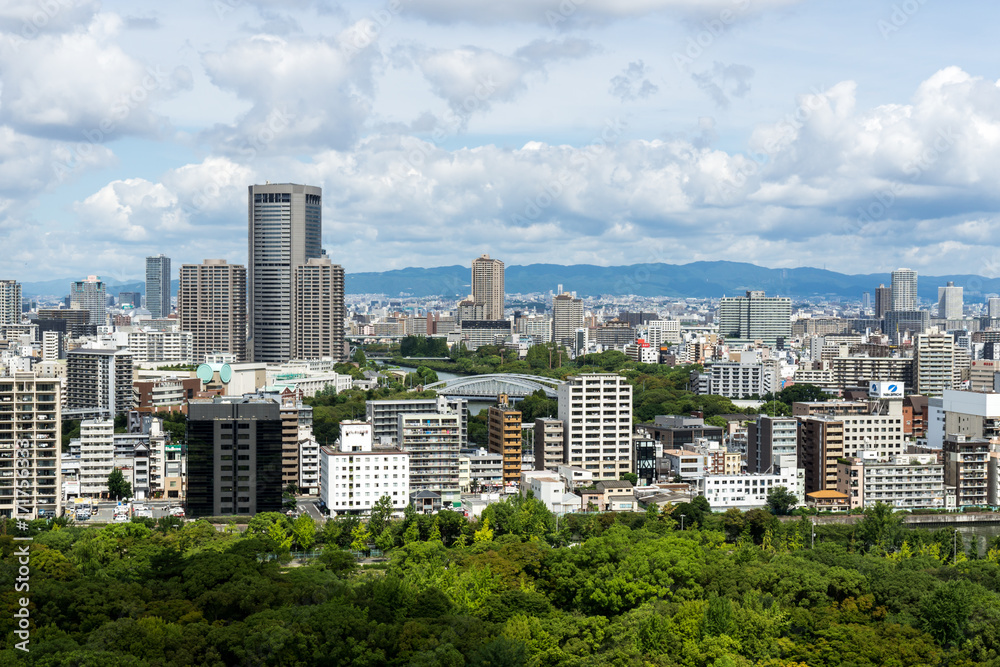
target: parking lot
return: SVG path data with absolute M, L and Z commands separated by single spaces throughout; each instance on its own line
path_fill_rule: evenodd
M 151 511 L 153 519 L 158 519 L 164 516 L 170 516 L 169 508 L 177 506 L 175 501 L 152 500 L 154 501 L 138 501 L 134 504 L 142 505 Z M 113 521 L 115 508 L 118 504 L 113 501 L 103 501 L 98 504 L 98 513 L 89 518 L 84 522 L 96 522 L 109 523 Z M 76 514 L 71 504 L 66 507 L 67 516 L 76 521 Z

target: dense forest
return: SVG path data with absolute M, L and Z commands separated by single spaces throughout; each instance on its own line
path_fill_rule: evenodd
M 241 534 L 235 525 L 218 530 L 205 522 L 138 522 L 86 528 L 58 522 L 33 522 L 29 593 L 15 593 L 14 525 L 2 526 L 3 636 L 0 665 L 79 665 L 107 667 L 151 665 L 604 665 L 723 666 L 1000 665 L 1000 551 L 994 545 L 982 555 L 949 531 L 909 531 L 887 507 L 875 506 L 856 526 L 815 526 L 803 517 L 783 523 L 765 510 L 711 514 L 702 501 L 639 513 L 552 516 L 537 500 L 525 497 L 490 506 L 479 521 L 469 522 L 460 514 L 416 515 L 390 521 L 383 505 L 367 521 L 343 517 L 316 526 L 307 516 L 293 521 L 277 513 L 256 516 Z M 16 651 L 13 613 L 19 596 L 31 597 L 30 653 Z M 680 511 L 688 518 L 683 531 L 672 517 Z M 309 551 L 312 559 L 292 560 L 292 551 Z M 365 558 L 376 550 L 387 552 L 386 559 Z

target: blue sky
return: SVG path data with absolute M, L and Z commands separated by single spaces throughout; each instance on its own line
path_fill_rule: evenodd
M 539 262 L 617 264 L 725 259 L 774 267 L 815 266 L 864 274 L 907 265 L 925 274 L 966 272 L 1000 276 L 996 176 L 1000 164 L 1000 93 L 994 43 L 1000 9 L 994 3 L 756 0 L 393 0 L 373 3 L 300 0 L 180 0 L 172 3 L 35 0 L 0 6 L 0 230 L 8 250 L 0 261 L 1 275 L 28 281 L 94 274 L 118 281 L 142 277 L 144 256 L 164 252 L 177 264 L 215 257 L 243 263 L 246 258 L 246 185 L 267 180 L 315 184 L 324 187 L 324 246 L 349 272 L 466 263 L 484 251 L 515 265 Z

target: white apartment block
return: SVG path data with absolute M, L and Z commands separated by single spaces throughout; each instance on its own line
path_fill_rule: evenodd
M 756 395 L 760 396 L 780 390 L 779 366 L 777 360 L 767 360 L 762 362 L 752 361 L 722 361 L 713 363 L 705 372 L 708 376 L 707 393 L 735 399 L 741 399 Z
M 837 490 L 850 496 L 851 507 L 867 507 L 879 502 L 888 503 L 899 509 L 940 509 L 945 507 L 944 465 L 938 462 L 936 456 L 931 454 L 902 454 L 882 459 L 870 456 L 850 459 L 850 463 L 839 463 L 838 468 L 838 481 Z
M 107 480 L 114 467 L 114 421 L 109 419 L 85 420 L 81 422 L 80 433 L 80 496 L 98 498 L 107 491 Z
M 313 435 L 312 428 L 308 426 L 299 426 L 299 480 L 298 485 L 300 493 L 308 495 L 318 495 L 320 491 L 320 446 Z
M 647 342 L 652 346 L 657 348 L 663 345 L 669 344 L 673 345 L 681 343 L 681 329 L 679 320 L 652 320 L 647 324 L 643 333 Z
M 938 333 L 918 335 L 915 342 L 914 373 L 917 393 L 923 395 L 941 395 L 944 390 L 958 389 L 961 385 L 963 368 L 968 369 L 971 363 L 967 350 L 957 348 L 951 335 Z
M 789 469 L 775 474 L 763 474 L 715 475 L 703 477 L 699 482 L 699 493 L 705 497 L 713 511 L 722 511 L 732 508 L 744 510 L 767 506 L 767 495 L 774 488 L 783 486 L 790 492 L 797 495 L 801 499 L 801 494 L 796 494 L 798 478 L 794 469 Z
M 397 449 L 375 449 L 372 445 L 372 428 L 370 423 L 348 421 L 341 424 L 341 435 L 334 446 L 324 446 L 319 449 L 320 472 L 319 476 L 320 498 L 331 512 L 353 514 L 362 514 L 370 512 L 372 507 L 384 496 L 390 497 L 394 510 L 403 511 L 409 502 L 409 454 Z
M 558 388 L 558 416 L 564 425 L 566 463 L 593 472 L 595 481 L 619 480 L 622 474 L 631 472 L 632 464 L 631 428 L 632 424 L 632 388 L 623 376 L 613 373 L 595 373 L 568 377 Z
M 61 424 L 59 383 L 55 380 L 38 378 L 32 373 L 15 373 L 9 377 L 0 378 L 0 516 L 35 518 L 42 512 L 52 517 L 60 515 L 62 509 L 61 476 Z
M 532 316 L 520 318 L 517 323 L 517 333 L 531 336 L 539 343 L 547 343 L 552 341 L 553 337 L 553 319 L 547 316 Z
M 193 333 L 186 331 L 139 331 L 128 334 L 128 346 L 132 354 L 135 363 L 165 363 L 188 364 L 194 362 L 193 341 Z

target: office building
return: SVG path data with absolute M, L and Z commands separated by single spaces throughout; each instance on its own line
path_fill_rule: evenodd
M 322 209 L 322 190 L 318 187 L 294 184 L 269 184 L 249 186 L 248 203 L 248 269 L 247 273 L 249 338 L 248 351 L 252 361 L 274 363 L 288 361 L 292 356 L 293 320 L 293 272 L 295 267 L 306 264 L 310 259 L 321 257 Z
M 373 448 L 372 424 L 355 421 L 341 422 L 340 436 L 333 446 L 324 446 L 319 449 L 319 496 L 329 510 L 338 514 L 360 514 L 369 513 L 374 505 L 383 497 L 391 498 L 393 510 L 403 511 L 409 502 L 410 471 L 409 454 L 395 448 Z
M 344 336 L 345 309 L 344 304 L 344 269 L 339 265 L 334 264 L 326 256 L 319 258 L 309 258 L 305 264 L 297 265 L 293 268 L 292 359 L 314 359 L 331 358 L 338 361 L 347 361 Z
M 891 310 L 886 312 L 883 321 L 883 332 L 891 336 L 894 342 L 900 343 L 908 334 L 912 337 L 926 332 L 930 327 L 930 312 L 913 310 Z
M 410 492 L 430 492 L 439 495 L 442 508 L 460 506 L 459 461 L 461 445 L 461 434 L 462 416 L 457 413 L 424 412 L 420 413 L 399 413 L 398 418 L 398 440 L 401 449 L 409 454 L 410 478 Z
M 187 506 L 191 516 L 253 515 L 261 512 L 279 512 L 282 507 L 282 428 L 279 404 L 273 400 L 256 398 L 217 397 L 213 399 L 197 399 L 189 402 L 187 423 L 188 473 Z
M 892 310 L 892 291 L 891 287 L 885 287 L 884 284 L 880 284 L 875 293 L 875 305 L 874 314 L 877 319 L 882 319 L 888 311 Z
M 142 292 L 136 292 L 120 291 L 117 296 L 116 303 L 119 308 L 126 309 L 136 309 L 142 307 L 143 297 Z
M 584 311 L 582 299 L 575 298 L 570 294 L 564 293 L 553 296 L 552 339 L 558 344 L 573 347 L 576 330 L 584 326 Z
M 133 357 L 130 352 L 101 349 L 78 348 L 67 353 L 66 409 L 72 411 L 76 411 L 94 416 L 108 416 L 113 417 L 127 412 L 132 408 L 133 392 Z
M 900 268 L 891 273 L 892 282 L 891 283 L 892 305 L 891 310 L 900 311 L 913 311 L 917 309 L 918 302 L 917 291 L 917 272 L 907 268 Z
M 504 263 L 500 260 L 490 258 L 487 253 L 472 261 L 471 283 L 473 302 L 482 306 L 482 320 L 503 320 L 505 294 L 504 275 Z
M 489 406 L 487 423 L 488 435 L 488 446 L 490 453 L 501 454 L 503 458 L 503 481 L 505 485 L 518 485 L 521 479 L 522 445 L 521 412 L 513 409 L 506 395 L 500 395 L 496 406 Z
M 443 413 L 454 413 L 460 415 L 460 442 L 462 449 L 467 446 L 467 412 L 468 400 L 440 396 L 433 398 L 408 400 L 400 399 L 367 400 L 365 420 L 372 425 L 373 440 L 376 445 L 399 445 L 398 432 L 398 415 L 406 413 L 436 412 Z
M 622 474 L 632 472 L 632 438 L 631 433 L 632 411 L 632 388 L 624 377 L 613 372 L 569 376 L 558 388 L 558 418 L 564 423 L 564 449 L 567 463 L 592 472 L 595 480 L 619 480 Z
M 555 471 L 561 465 L 565 463 L 564 440 L 564 429 L 562 420 L 552 418 L 536 418 L 534 425 L 534 449 L 535 469 Z
M 62 511 L 61 472 L 61 434 L 60 385 L 57 380 L 40 378 L 33 373 L 16 372 L 0 379 L 0 516 L 31 519 L 43 516 L 57 517 Z
M 106 309 L 107 305 L 106 284 L 96 276 L 92 275 L 81 281 L 75 281 L 71 283 L 70 308 L 77 308 L 85 310 L 89 313 L 89 324 L 97 326 L 106 326 Z
M 948 320 L 957 320 L 963 318 L 963 286 L 956 287 L 953 282 L 949 281 L 945 287 L 938 287 L 938 318 Z
M 13 280 L 0 280 L 0 325 L 13 325 L 21 323 L 22 315 L 22 291 L 21 284 Z
M 725 297 L 721 299 L 718 311 L 719 333 L 730 343 L 751 343 L 757 341 L 773 346 L 791 337 L 791 299 L 786 297 L 767 297 L 763 291 L 750 290 L 742 297 Z
M 169 257 L 160 254 L 146 258 L 146 308 L 154 320 L 168 317 L 171 312 L 171 261 Z
M 201 264 L 185 264 L 181 266 L 177 302 L 178 325 L 180 329 L 192 333 L 192 355 L 195 363 L 204 363 L 209 354 L 232 354 L 237 361 L 247 361 L 247 316 L 246 305 L 247 273 L 243 265 L 232 265 L 221 259 L 207 259 Z
M 33 322 L 39 325 L 39 331 L 58 331 L 62 334 L 67 334 L 71 337 L 76 338 L 96 335 L 96 325 L 90 323 L 90 311 L 78 308 L 52 309 L 39 309 L 37 319 Z

